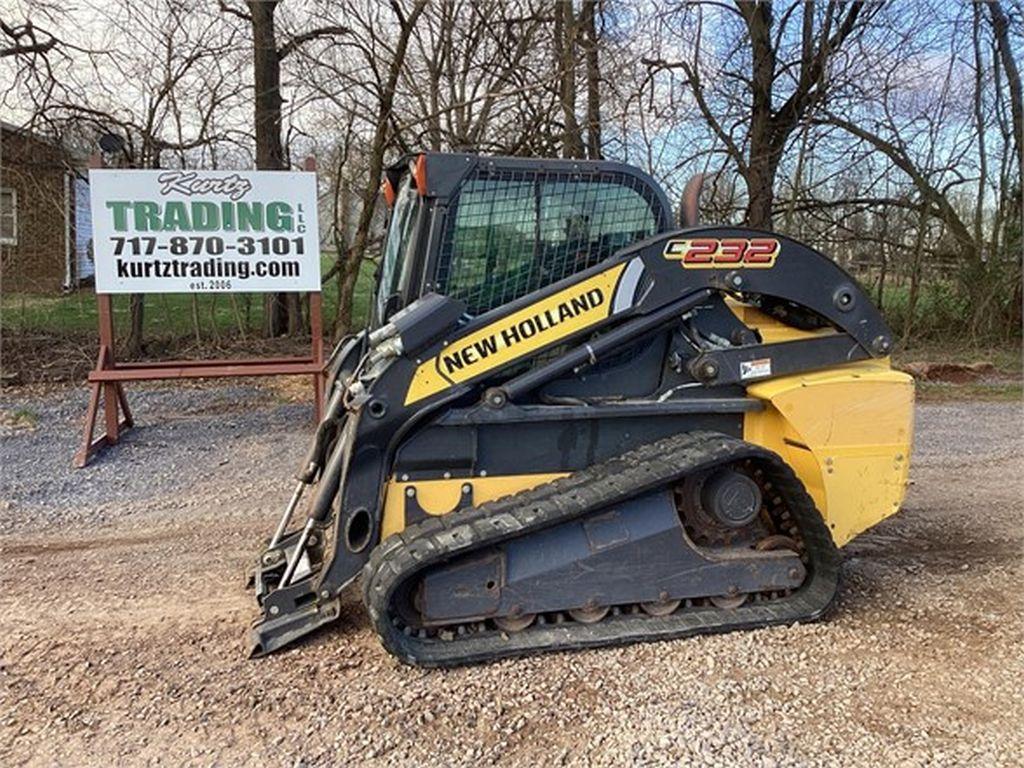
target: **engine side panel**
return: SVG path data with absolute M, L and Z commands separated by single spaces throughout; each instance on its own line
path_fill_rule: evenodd
M 910 376 L 890 369 L 888 359 L 853 363 L 814 373 L 767 380 L 748 387 L 748 395 L 764 400 L 765 410 L 747 413 L 744 418 L 744 439 L 779 453 L 795 471 L 821 512 L 837 545 L 842 546 L 854 536 L 899 511 L 907 485 L 913 430 L 914 383 Z

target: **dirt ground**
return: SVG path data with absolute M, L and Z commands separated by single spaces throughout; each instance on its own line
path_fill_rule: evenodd
M 340 624 L 287 652 L 256 661 L 245 658 L 244 633 L 256 611 L 243 572 L 285 501 L 308 428 L 308 411 L 247 387 L 214 395 L 148 391 L 134 400 L 140 425 L 126 442 L 80 473 L 66 469 L 75 446 L 83 396 L 77 391 L 0 397 L 0 461 L 3 465 L 0 535 L 0 765 L 473 765 L 499 763 L 511 765 L 1021 765 L 1024 752 L 1024 677 L 1022 605 L 1022 416 L 1020 403 L 950 402 L 919 406 L 911 486 L 904 511 L 846 547 L 841 599 L 829 620 L 817 624 L 526 659 L 450 671 L 424 671 L 401 666 L 380 648 L 355 597 L 348 599 Z

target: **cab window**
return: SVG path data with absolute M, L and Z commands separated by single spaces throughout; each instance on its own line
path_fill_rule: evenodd
M 396 197 L 387 231 L 381 263 L 381 271 L 377 294 L 377 317 L 383 321 L 388 297 L 398 291 L 410 238 L 421 199 L 413 187 L 411 176 L 407 176 L 402 182 Z
M 470 314 L 479 314 L 505 304 L 602 261 L 621 248 L 656 233 L 663 216 L 657 197 L 641 180 L 621 172 L 586 175 L 538 171 L 534 172 L 484 172 L 464 184 L 450 209 L 438 262 L 437 284 L 440 291 L 466 302 Z

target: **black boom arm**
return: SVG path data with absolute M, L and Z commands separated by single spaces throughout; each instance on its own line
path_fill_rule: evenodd
M 645 314 L 677 299 L 683 294 L 704 289 L 730 294 L 774 308 L 788 305 L 797 314 L 812 313 L 851 337 L 871 356 L 885 355 L 891 350 L 891 333 L 878 311 L 853 278 L 834 262 L 806 245 L 776 234 L 741 228 L 706 227 L 666 233 L 650 239 L 616 255 L 616 260 L 639 258 L 651 283 L 646 293 L 635 295 L 634 312 Z

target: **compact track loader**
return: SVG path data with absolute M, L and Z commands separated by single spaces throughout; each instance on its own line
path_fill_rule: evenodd
M 839 545 L 898 510 L 904 495 L 912 431 L 913 380 L 889 367 L 892 334 L 857 283 L 826 256 L 777 233 L 696 224 L 696 183 L 687 186 L 676 229 L 666 196 L 647 174 L 622 164 L 427 153 L 405 159 L 388 171 L 384 190 L 391 211 L 369 329 L 340 343 L 329 362 L 329 404 L 281 521 L 258 561 L 254 582 L 261 611 L 250 635 L 254 655 L 272 652 L 339 618 L 341 593 L 361 577 L 362 600 L 386 649 L 412 665 L 449 666 L 541 651 L 609 645 L 812 620 L 826 612 L 837 590 Z M 307 488 L 306 520 L 289 529 Z

